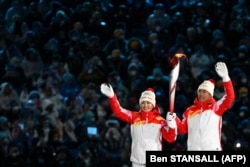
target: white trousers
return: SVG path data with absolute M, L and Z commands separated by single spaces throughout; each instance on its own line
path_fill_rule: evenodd
M 132 167 L 146 167 L 146 164 L 140 164 L 133 162 L 132 163 Z

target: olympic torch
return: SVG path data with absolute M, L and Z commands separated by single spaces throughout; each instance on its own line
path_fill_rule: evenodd
M 176 53 L 172 59 L 171 59 L 170 63 L 172 66 L 172 71 L 170 72 L 170 76 L 169 93 L 169 110 L 172 114 L 174 111 L 175 94 L 176 90 L 176 83 L 179 75 L 180 67 L 180 63 L 179 59 L 182 57 L 186 57 L 186 55 L 182 53 L 177 53 L 177 55 Z

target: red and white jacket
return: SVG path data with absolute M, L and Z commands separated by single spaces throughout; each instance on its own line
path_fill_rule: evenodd
M 174 142 L 177 136 L 177 129 L 173 129 L 168 127 L 166 120 L 160 115 L 160 111 L 157 105 L 151 112 L 145 112 L 141 110 L 139 111 L 132 111 L 122 108 L 120 105 L 116 95 L 109 99 L 110 106 L 112 111 L 117 118 L 129 124 L 130 124 L 132 141 L 131 152 L 130 160 L 139 164 L 146 164 L 146 151 L 157 151 L 162 150 L 162 138 L 163 138 L 170 143 Z
M 178 134 L 188 134 L 187 145 L 187 150 L 196 151 L 200 150 L 215 151 L 222 151 L 221 140 L 222 118 L 223 113 L 229 109 L 233 103 L 235 98 L 234 89 L 231 80 L 227 82 L 223 82 L 224 90 L 225 90 L 225 94 L 222 98 L 217 101 L 213 98 L 206 101 L 202 102 L 195 97 L 194 104 L 187 108 L 183 114 L 183 118 L 181 122 L 179 118 L 176 119 L 178 130 Z

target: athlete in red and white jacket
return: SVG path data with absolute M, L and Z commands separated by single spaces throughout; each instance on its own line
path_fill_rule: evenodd
M 187 108 L 183 115 L 182 122 L 177 116 L 176 118 L 178 130 L 178 134 L 187 134 L 188 139 L 187 140 L 187 150 L 196 151 L 202 150 L 213 151 L 222 151 L 221 139 L 222 119 L 223 113 L 227 111 L 232 105 L 234 101 L 235 97 L 234 90 L 232 82 L 229 77 L 227 67 L 225 63 L 221 62 L 217 62 L 215 66 L 215 70 L 220 77 L 221 77 L 223 82 L 225 95 L 217 101 L 213 98 L 214 88 L 214 80 L 206 80 L 199 85 L 197 92 L 197 96 L 194 101 L 194 104 Z
M 129 124 L 130 124 L 132 141 L 131 152 L 130 159 L 133 167 L 146 167 L 146 151 L 157 151 L 162 150 L 162 138 L 166 140 L 167 142 L 171 143 L 175 141 L 177 136 L 177 129 L 175 119 L 175 115 L 168 113 L 165 120 L 161 115 L 159 108 L 156 103 L 154 90 L 150 88 L 142 92 L 139 102 L 140 110 L 138 111 L 131 111 L 122 107 L 121 107 L 116 95 L 113 90 L 112 86 L 107 84 L 101 84 L 101 92 L 108 97 L 111 109 L 115 116 L 119 119 Z

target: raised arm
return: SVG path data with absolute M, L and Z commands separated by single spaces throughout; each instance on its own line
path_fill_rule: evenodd
M 119 119 L 130 124 L 132 123 L 132 112 L 126 109 L 122 108 L 122 106 L 120 106 L 120 104 L 114 91 L 111 85 L 110 84 L 102 83 L 100 89 L 102 93 L 103 94 L 108 97 L 108 102 L 109 100 L 110 107 L 114 115 Z
M 217 114 L 222 115 L 225 111 L 231 107 L 235 99 L 235 97 L 234 88 L 231 80 L 229 76 L 227 67 L 225 63 L 223 62 L 217 62 L 215 66 L 215 70 L 220 77 L 222 78 L 225 94 L 218 102 L 217 104 L 218 104 L 216 111 Z

